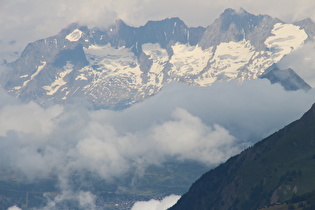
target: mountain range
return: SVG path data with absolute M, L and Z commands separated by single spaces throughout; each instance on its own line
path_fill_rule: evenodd
M 105 29 L 91 28 L 77 24 L 72 24 L 60 31 L 57 35 L 36 41 L 27 45 L 20 57 L 16 61 L 5 64 L 6 69 L 1 78 L 0 84 L 9 93 L 25 101 L 35 101 L 44 106 L 52 104 L 86 103 L 98 108 L 106 108 L 121 109 L 127 107 L 159 92 L 165 84 L 173 81 L 186 83 L 190 85 L 208 86 L 217 81 L 225 81 L 235 79 L 242 81 L 261 77 L 269 79 L 273 82 L 286 83 L 285 86 L 296 86 L 295 88 L 310 88 L 299 76 L 291 71 L 265 74 L 265 70 L 308 41 L 313 39 L 315 32 L 315 24 L 309 19 L 290 24 L 266 15 L 253 15 L 242 9 L 238 11 L 227 9 L 208 27 L 188 27 L 180 18 L 171 18 L 160 21 L 149 21 L 144 26 L 136 27 L 129 26 L 121 20 L 117 20 L 114 24 Z M 300 83 L 297 87 L 295 82 Z
M 287 23 L 267 15 L 253 15 L 242 9 L 238 11 L 227 8 L 209 27 L 188 27 L 180 18 L 170 18 L 159 21 L 149 21 L 144 26 L 133 27 L 120 20 L 104 29 L 87 27 L 74 23 L 63 29 L 56 35 L 33 42 L 28 44 L 17 60 L 3 64 L 5 69 L 0 78 L 0 86 L 10 94 L 25 102 L 34 101 L 45 107 L 55 104 L 82 104 L 97 108 L 123 109 L 158 93 L 168 83 L 179 82 L 202 87 L 209 86 L 216 82 L 234 80 L 241 82 L 251 79 L 267 79 L 272 83 L 280 83 L 285 90 L 292 91 L 301 89 L 306 91 L 312 88 L 292 69 L 282 69 L 276 64 L 284 57 L 315 38 L 315 23 L 308 19 L 293 23 Z M 315 185 L 310 177 L 314 174 L 311 167 L 314 162 L 314 151 L 313 133 L 315 107 L 299 120 L 290 125 L 202 176 L 172 209 L 254 209 L 284 201 L 295 195 L 302 195 L 312 190 Z M 115 184 L 109 184 L 91 176 L 87 187 L 74 176 L 72 181 L 74 186 L 91 191 L 97 196 L 96 205 L 101 206 L 107 205 L 108 209 L 116 209 L 116 203 L 125 205 L 126 210 L 138 199 L 158 198 L 173 193 L 182 194 L 194 179 L 206 170 L 203 164 L 188 161 L 180 163 L 170 160 L 163 167 L 150 166 L 146 173 L 133 189 L 127 189 L 134 181 L 128 173 L 125 178 L 115 180 Z M 0 180 L 0 208 L 5 209 L 15 204 L 27 208 L 44 206 L 47 199 L 58 197 L 59 190 L 55 180 L 39 180 L 35 183 L 25 183 L 20 180 Z M 58 209 L 78 204 L 67 201 L 54 208 Z M 120 189 L 121 185 L 127 188 Z

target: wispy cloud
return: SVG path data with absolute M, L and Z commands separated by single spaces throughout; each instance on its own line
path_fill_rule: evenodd
M 90 192 L 82 191 L 76 192 L 69 190 L 63 190 L 61 194 L 57 195 L 54 199 L 50 199 L 48 195 L 43 195 L 47 198 L 48 202 L 46 206 L 40 208 L 40 210 L 56 210 L 60 209 L 60 204 L 62 207 L 62 202 L 67 201 L 75 201 L 78 203 L 78 207 L 81 209 L 92 210 L 96 209 L 95 201 L 97 197 Z
M 16 206 L 9 207 L 8 210 L 21 210 L 21 208 L 20 208 L 15 205 Z

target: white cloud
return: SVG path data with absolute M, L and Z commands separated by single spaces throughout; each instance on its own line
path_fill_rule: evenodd
M 230 135 L 228 131 L 219 125 L 207 126 L 197 117 L 192 115 L 183 109 L 177 108 L 172 114 L 173 119 L 153 128 L 153 138 L 156 143 L 157 147 L 164 151 L 165 155 L 169 155 L 176 156 L 180 159 L 184 159 L 196 160 L 210 164 L 217 164 L 221 162 L 239 151 L 239 145 L 235 147 L 235 138 Z
M 16 206 L 9 207 L 8 210 L 22 210 L 22 209 L 18 207 L 15 205 Z
M 23 105 L 12 105 L 3 107 L 0 111 L 0 136 L 4 136 L 7 131 L 12 130 L 20 132 L 24 134 L 32 134 L 38 137 L 44 136 L 49 134 L 53 129 L 54 124 L 52 119 L 56 117 L 62 113 L 62 106 L 54 106 L 47 109 L 41 109 L 39 105 L 33 102 L 27 104 Z
M 171 195 L 166 197 L 161 200 L 154 200 L 154 199 L 147 201 L 139 201 L 135 203 L 131 209 L 132 210 L 166 210 L 172 206 L 179 200 L 180 196 L 175 195 Z

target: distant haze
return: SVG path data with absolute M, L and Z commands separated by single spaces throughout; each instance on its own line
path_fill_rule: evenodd
M 149 20 L 159 20 L 170 17 L 179 17 L 189 26 L 208 26 L 227 8 L 237 9 L 242 8 L 254 14 L 267 14 L 287 22 L 295 21 L 307 18 L 315 19 L 315 2 L 312 0 L 280 0 L 276 1 L 270 0 L 247 0 L 233 1 L 227 0 L 217 1 L 191 0 L 187 1 L 173 0 L 135 0 L 131 1 L 127 0 L 93 0 L 89 1 L 75 0 L 58 0 L 54 1 L 44 0 L 18 0 L 14 1 L 6 0 L 1 0 L 0 5 L 0 43 L 1 47 L 0 54 L 0 58 L 5 57 L 5 53 L 19 52 L 23 50 L 27 43 L 56 34 L 63 28 L 71 23 L 76 22 L 90 26 L 106 27 L 118 19 L 124 20 L 127 24 L 137 26 L 145 24 Z

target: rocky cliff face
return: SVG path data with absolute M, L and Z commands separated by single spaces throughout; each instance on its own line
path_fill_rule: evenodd
M 205 29 L 201 27 L 195 28 L 188 28 L 184 22 L 177 18 L 166 19 L 161 21 L 150 21 L 143 26 L 137 28 L 126 25 L 123 21 L 119 20 L 105 30 L 101 30 L 97 28 L 90 29 L 86 27 L 73 24 L 55 36 L 44 39 L 31 43 L 27 46 L 19 59 L 6 65 L 10 68 L 2 77 L 1 85 L 10 93 L 26 101 L 33 100 L 42 105 L 72 103 L 91 103 L 94 107 L 113 108 L 124 108 L 140 101 L 159 92 L 164 84 L 174 81 L 179 81 L 192 85 L 207 86 L 216 81 L 236 79 L 242 81 L 248 79 L 256 79 L 270 66 L 278 61 L 285 55 L 300 47 L 304 42 L 312 36 L 314 23 L 310 22 L 301 22 L 298 26 L 291 24 L 286 24 L 279 20 L 266 15 L 253 15 L 243 10 L 238 12 L 228 8 L 215 22 Z
M 266 39 L 272 35 L 271 31 L 276 23 L 283 23 L 282 21 L 273 18 L 267 15 L 261 15 L 255 16 L 242 9 L 238 12 L 232 9 L 226 9 L 214 23 L 209 26 L 206 30 L 200 42 L 200 44 L 204 49 L 213 46 L 218 45 L 221 43 L 235 42 L 239 42 L 243 40 L 247 40 L 258 50 L 265 50 L 264 48 L 266 47 L 264 43 Z

